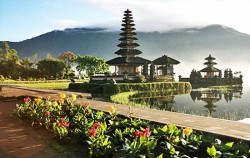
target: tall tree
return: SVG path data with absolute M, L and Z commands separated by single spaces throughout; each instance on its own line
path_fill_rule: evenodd
M 1 43 L 0 52 L 0 65 L 1 69 L 0 70 L 0 74 L 1 74 L 7 77 L 8 76 L 9 78 L 9 76 L 13 78 L 17 78 L 20 74 L 19 70 L 20 66 L 20 60 L 15 49 L 11 49 L 8 43 L 9 42 L 4 41 Z
M 46 59 L 39 61 L 38 65 L 38 69 L 42 72 L 43 76 L 45 76 L 47 78 L 54 77 L 52 78 L 59 77 L 60 77 L 60 74 L 61 76 L 64 68 L 64 63 L 60 60 L 52 58 L 50 59 Z
M 77 54 L 76 56 L 73 52 L 66 52 L 62 54 L 57 58 L 61 60 L 62 60 L 64 64 L 64 68 L 66 77 L 68 77 L 70 71 L 73 65 L 73 64 L 77 58 Z
M 80 71 L 78 72 L 85 71 L 88 77 L 89 76 L 96 74 L 94 73 L 103 73 L 109 70 L 109 65 L 102 59 L 92 56 L 79 56 L 77 60 L 76 60 L 78 67 L 77 65 L 77 70 Z

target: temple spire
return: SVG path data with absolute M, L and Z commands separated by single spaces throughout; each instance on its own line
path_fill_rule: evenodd
M 133 22 L 132 12 L 128 9 L 125 11 L 124 12 L 124 17 L 122 21 L 123 23 L 121 24 L 122 28 L 121 29 L 122 33 L 119 34 L 122 36 L 119 40 L 121 41 L 117 46 L 121 48 L 117 51 L 114 53 L 125 57 L 128 56 L 135 56 L 141 54 L 142 52 L 136 49 L 134 49 L 140 45 L 134 42 L 134 41 L 138 39 L 134 36 L 137 34 L 133 31 L 137 30 L 134 28 L 135 24 Z

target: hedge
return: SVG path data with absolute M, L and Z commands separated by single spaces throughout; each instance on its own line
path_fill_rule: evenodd
M 69 88 L 69 90 L 78 91 L 87 93 L 96 92 L 101 92 L 105 94 L 115 94 L 123 92 L 138 91 L 159 91 L 174 90 L 179 91 L 184 93 L 187 92 L 192 89 L 191 84 L 188 82 L 153 82 L 151 83 L 123 83 L 111 84 L 105 83 L 107 84 L 89 83 L 70 83 Z

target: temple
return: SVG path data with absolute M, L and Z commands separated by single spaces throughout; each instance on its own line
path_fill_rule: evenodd
M 219 68 L 214 67 L 214 65 L 218 64 L 212 60 L 214 60 L 217 58 L 212 57 L 211 54 L 206 58 L 204 59 L 208 61 L 203 64 L 208 66 L 199 71 L 205 73 L 204 76 L 206 78 L 211 78 L 219 76 L 221 74 L 221 70 L 217 69 Z
M 180 62 L 172 58 L 165 55 L 162 55 L 164 56 L 158 58 L 154 60 L 153 61 L 152 63 L 155 67 L 155 72 L 156 70 L 155 74 L 156 72 L 155 79 L 157 81 L 174 81 L 174 69 L 173 65 L 176 65 L 180 63 Z
M 122 41 L 117 45 L 120 49 L 115 52 L 115 54 L 119 55 L 121 57 L 117 57 L 106 62 L 108 64 L 112 66 L 115 66 L 115 72 L 118 76 L 125 73 L 130 74 L 139 74 L 148 75 L 148 64 L 152 62 L 151 61 L 137 56 L 142 53 L 139 49 L 134 49 L 140 45 L 134 42 L 138 39 L 134 36 L 136 35 L 134 26 L 135 26 L 132 15 L 131 11 L 127 9 L 124 13 L 124 17 L 122 21 L 123 23 L 120 25 L 122 26 L 120 35 L 123 36 L 118 40 Z
M 224 75 L 222 78 L 222 71 L 214 66 L 215 65 L 218 63 L 214 62 L 215 58 L 210 55 L 204 60 L 208 60 L 203 64 L 207 66 L 199 71 L 196 71 L 194 68 L 190 74 L 190 78 L 184 78 L 181 76 L 179 76 L 179 81 L 184 82 L 190 82 L 192 85 L 194 87 L 199 86 L 197 87 L 202 87 L 218 85 L 242 85 L 243 82 L 242 79 L 243 76 L 239 73 L 241 72 L 235 72 L 233 73 L 231 69 L 227 69 L 224 71 Z
M 179 64 L 180 62 L 176 60 L 165 55 L 156 59 L 153 61 L 151 61 L 138 56 L 143 53 L 136 48 L 140 46 L 139 44 L 135 42 L 137 40 L 135 30 L 135 26 L 131 11 L 127 9 L 124 13 L 124 15 L 121 26 L 122 26 L 120 36 L 122 37 L 118 40 L 121 42 L 117 45 L 120 49 L 113 53 L 118 55 L 118 57 L 112 59 L 106 62 L 108 64 L 115 67 L 115 72 L 112 74 L 98 76 L 96 75 L 91 76 L 90 81 L 93 82 L 104 82 L 114 80 L 118 82 L 141 82 L 142 77 L 146 79 L 143 81 L 163 81 L 165 82 L 174 81 L 174 72 L 173 65 Z

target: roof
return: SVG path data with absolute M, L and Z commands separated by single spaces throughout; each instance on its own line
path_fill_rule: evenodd
M 139 57 L 130 57 L 126 56 L 128 57 L 118 57 L 110 60 L 106 62 L 106 63 L 110 65 L 114 65 L 129 64 L 136 64 L 143 65 L 143 64 L 148 62 L 149 63 L 152 61 Z
M 199 71 L 201 72 L 217 72 L 222 71 L 216 68 L 211 66 L 212 67 L 207 67 L 202 69 L 202 70 Z
M 119 50 L 115 52 L 115 54 L 122 55 L 138 55 L 142 53 L 140 50 L 136 49 L 119 49 Z
M 172 58 L 165 55 L 163 55 L 163 56 L 158 58 L 153 61 L 154 64 L 157 65 L 175 65 L 180 63 L 180 62 Z
M 218 63 L 214 62 L 205 62 L 204 65 L 216 65 Z
M 215 60 L 217 58 L 212 57 L 211 54 L 206 58 L 204 59 L 207 60 Z

